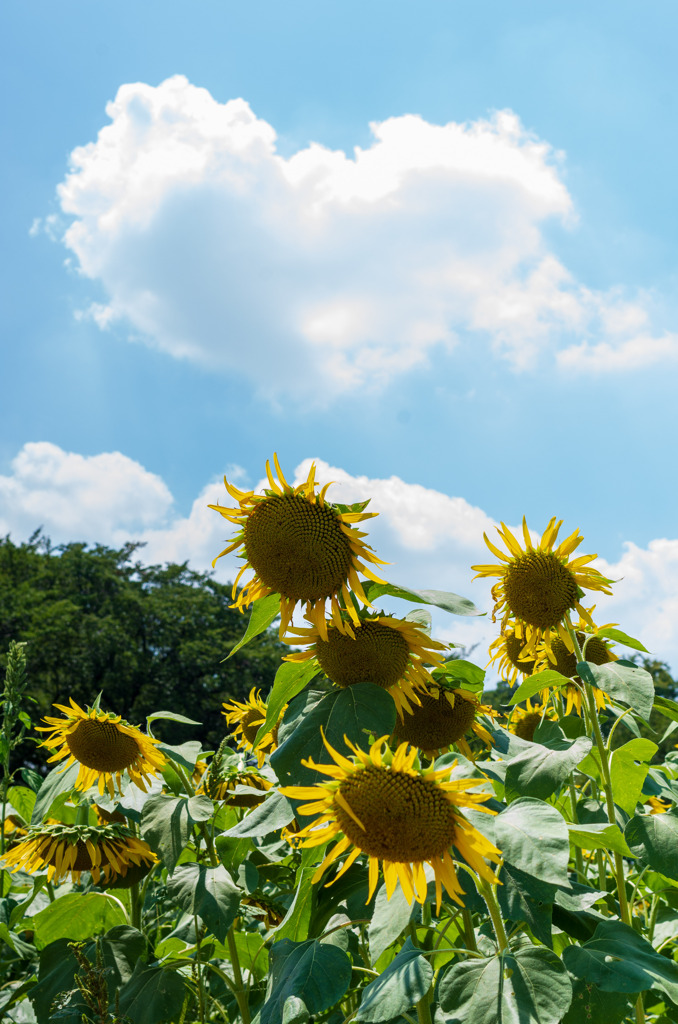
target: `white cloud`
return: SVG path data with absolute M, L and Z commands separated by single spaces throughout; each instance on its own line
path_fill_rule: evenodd
M 222 482 L 209 482 L 197 496 L 187 516 L 179 515 L 164 481 L 121 453 L 81 456 L 45 442 L 26 444 L 13 462 L 11 475 L 0 476 L 0 533 L 11 533 L 16 542 L 27 538 L 40 524 L 55 543 L 73 540 L 119 545 L 131 539 L 147 543 L 140 555 L 145 562 L 188 561 L 195 570 L 207 572 L 214 557 L 229 543 L 233 528 L 207 505 L 230 502 Z M 393 477 L 383 479 L 354 475 L 316 459 L 318 481 L 335 480 L 328 498 L 347 503 L 372 498 L 369 510 L 380 514 L 364 523 L 370 545 L 390 564 L 383 569 L 384 578 L 411 588 L 449 590 L 470 598 L 483 612 L 491 609 L 488 580 L 473 581 L 470 565 L 494 560 L 485 547 L 482 533 L 494 534 L 494 521 L 482 510 L 463 499 Z M 655 655 L 678 669 L 678 539 L 660 539 L 642 549 L 630 541 L 617 564 L 600 559 L 597 567 L 616 581 L 613 598 L 596 595 L 596 621 L 618 621 L 625 631 L 640 638 Z M 478 644 L 473 659 L 484 665 L 488 645 L 498 632 L 489 615 L 482 618 L 455 617 L 434 609 L 434 632 L 442 639 L 468 646 Z M 233 578 L 240 564 L 231 554 L 217 562 L 216 577 L 224 582 Z M 245 471 L 236 466 L 228 468 L 228 477 L 244 487 L 247 483 Z M 293 478 L 297 483 L 306 478 L 311 459 L 305 459 L 297 468 Z M 402 613 L 406 605 L 390 599 L 383 606 Z M 262 479 L 255 488 L 260 491 L 266 484 Z
M 624 372 L 643 368 L 659 363 L 675 363 L 678 359 L 678 334 L 666 333 L 659 337 L 642 333 L 617 343 L 603 342 L 591 345 L 587 341 L 565 349 L 557 354 L 558 363 L 562 369 L 583 373 Z

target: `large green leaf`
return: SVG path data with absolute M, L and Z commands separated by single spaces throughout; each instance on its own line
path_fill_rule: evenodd
M 515 705 L 530 698 L 536 693 L 551 686 L 558 687 L 569 684 L 572 681 L 555 670 L 547 669 L 525 679 L 513 694 L 510 701 L 510 705 Z
M 643 669 L 617 662 L 601 665 L 585 662 L 577 664 L 577 670 L 582 679 L 586 678 L 615 699 L 633 708 L 644 718 L 649 718 L 654 700 L 654 683 L 651 675 Z
M 653 709 L 659 711 L 660 713 L 674 722 L 678 722 L 678 702 L 664 696 L 656 695 L 654 700 Z
M 193 825 L 193 820 L 190 814 L 189 802 L 186 797 L 176 797 L 163 794 L 155 794 L 145 803 L 141 815 L 141 833 L 152 849 L 163 861 L 171 874 L 179 857 L 186 845 Z
M 391 1020 L 412 1007 L 429 991 L 433 977 L 433 968 L 420 949 L 414 946 L 409 936 L 400 951 L 383 973 L 363 990 L 360 1004 L 355 1019 L 370 1023 Z
M 644 653 L 649 653 L 642 643 L 638 640 L 632 637 L 620 630 L 614 627 L 603 627 L 597 631 L 597 635 L 602 638 L 610 639 L 623 645 L 634 649 Z
M 280 595 L 276 593 L 259 599 L 254 602 L 246 630 L 244 635 L 233 647 L 227 656 L 228 659 L 257 636 L 266 630 L 280 613 Z
M 36 794 L 31 788 L 20 786 L 10 786 L 7 792 L 7 799 L 13 810 L 21 816 L 26 823 L 30 822 L 32 813 L 36 800 Z
M 678 880 L 678 813 L 672 811 L 661 814 L 649 815 L 637 815 L 628 822 L 625 831 L 625 838 L 633 853 L 644 863 L 654 870 L 674 880 Z
M 318 864 L 322 860 L 324 853 L 324 846 L 306 848 L 302 850 L 301 862 L 296 874 L 296 893 L 284 919 L 276 930 L 276 942 L 286 938 L 295 941 L 304 941 L 308 936 L 309 925 L 315 902 L 315 888 L 311 883 Z
M 648 941 L 643 938 L 632 928 L 618 921 L 605 921 L 599 924 L 592 939 L 580 947 L 570 946 L 564 950 L 563 957 L 567 969 L 577 977 L 593 983 L 606 992 L 638 993 L 651 988 L 661 989 L 673 1002 L 678 1002 L 678 964 L 656 952 Z
M 73 789 L 81 766 L 76 762 L 64 770 L 63 765 L 58 766 L 51 770 L 44 780 L 37 794 L 31 818 L 31 824 L 38 825 L 49 816 L 50 809 L 57 798 Z
M 553 905 L 557 887 L 553 884 L 540 881 L 522 871 L 510 864 L 505 863 L 502 867 L 499 877 L 502 884 L 497 887 L 497 897 L 503 917 L 517 923 L 524 921 L 529 925 L 535 937 L 546 946 L 552 947 L 552 917 Z
M 138 961 L 131 979 L 120 989 L 120 1013 L 136 1024 L 161 1024 L 161 1022 L 173 1022 L 179 1019 L 186 992 L 186 983 L 184 977 L 177 972 L 154 965 L 148 966 L 142 961 Z
M 322 670 L 314 659 L 302 662 L 283 662 L 277 671 L 272 688 L 267 700 L 267 709 L 265 721 L 259 729 L 255 738 L 254 746 L 275 726 L 285 705 L 304 689 L 309 682 Z
M 212 869 L 195 863 L 187 863 L 177 867 L 172 877 L 168 880 L 167 889 L 169 897 L 187 913 L 198 915 L 219 941 L 224 942 L 229 928 L 238 913 L 241 890 L 234 884 L 230 875 L 222 865 Z
M 625 838 L 618 825 L 605 822 L 598 822 L 583 824 L 568 823 L 567 824 L 571 841 L 580 848 L 589 850 L 600 849 L 612 850 L 626 856 L 633 856 Z
M 351 962 L 347 954 L 336 946 L 315 940 L 297 943 L 285 938 L 272 946 L 270 953 L 270 971 L 267 998 L 260 1012 L 259 1024 L 282 1024 L 284 1005 L 291 995 L 303 1001 L 310 1014 L 318 1014 L 332 1006 L 345 994 L 351 979 Z
M 294 819 L 294 809 L 289 800 L 277 790 L 273 790 L 270 795 L 260 804 L 255 807 L 230 829 L 223 833 L 224 836 L 235 838 L 263 837 L 288 825 Z
M 569 888 L 567 873 L 569 855 L 569 836 L 566 822 L 555 808 L 541 800 L 530 798 L 519 798 L 491 821 L 491 832 L 494 843 L 502 852 L 505 861 L 540 880 Z
M 46 945 L 60 938 L 67 938 L 73 941 L 87 939 L 96 934 L 100 934 L 117 925 L 127 925 L 127 917 L 124 909 L 119 900 L 107 894 L 93 892 L 85 893 L 71 892 L 62 896 L 34 915 L 32 919 L 32 926 L 40 943 Z
M 443 609 L 453 614 L 466 616 L 482 614 L 470 600 L 453 593 L 434 590 L 417 591 L 390 583 L 380 583 L 371 582 L 363 586 L 368 600 L 372 603 L 382 596 L 392 596 L 411 602 L 429 604 Z
M 569 778 L 572 771 L 590 751 L 593 742 L 587 737 L 582 736 L 570 743 L 564 742 L 562 749 L 553 749 L 536 742 L 509 762 L 505 776 L 506 798 L 508 802 L 518 796 L 526 796 L 546 799 Z
M 619 1024 L 626 1019 L 629 1009 L 629 997 L 622 993 L 604 992 L 591 983 L 577 978 L 573 986 L 572 1003 L 567 1013 L 563 1019 L 562 1024 Z
M 649 767 L 649 762 L 657 751 L 657 744 L 645 738 L 635 738 L 613 751 L 610 768 L 614 802 L 630 816 L 634 814 Z
M 560 959 L 551 951 L 542 947 L 527 947 L 512 953 L 507 953 L 487 959 L 475 959 L 453 965 L 442 978 L 439 989 L 441 1008 L 449 1015 L 447 1024 L 548 1024 L 559 1024 L 570 1005 L 572 993 L 571 981 Z
M 386 886 L 382 884 L 377 893 L 371 921 L 368 930 L 370 957 L 372 964 L 376 963 L 381 955 L 401 934 L 416 912 L 417 903 L 408 903 L 402 888 L 397 886 L 390 900 L 387 899 Z
M 371 683 L 359 683 L 342 689 L 333 689 L 318 699 L 307 713 L 299 714 L 296 726 L 271 756 L 271 764 L 283 785 L 310 785 L 327 778 L 320 773 L 301 764 L 301 760 L 310 757 L 320 764 L 333 761 L 323 744 L 322 731 L 333 748 L 346 755 L 350 753 L 344 741 L 344 736 L 363 749 L 369 748 L 370 735 L 379 736 L 390 734 L 395 724 L 396 711 L 394 702 L 387 691 Z M 300 702 L 304 695 L 295 699 Z
M 434 678 L 442 677 L 449 683 L 468 689 L 474 693 L 482 690 L 486 672 L 478 666 L 462 658 L 452 658 L 433 671 Z

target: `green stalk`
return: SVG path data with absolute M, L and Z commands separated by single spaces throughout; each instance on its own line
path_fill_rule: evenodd
M 196 948 L 195 959 L 197 979 L 198 999 L 199 1006 L 200 1024 L 205 1024 L 205 1012 L 203 982 L 204 984 L 202 965 L 200 958 L 201 934 L 198 925 L 198 920 L 196 915 L 194 915 L 194 924 L 196 936 Z
M 227 942 L 229 950 L 235 985 L 235 995 L 240 1011 L 241 1016 L 244 1024 L 250 1024 L 250 1017 L 249 1004 L 246 992 L 244 988 L 243 981 L 234 933 L 234 927 L 232 924 L 227 933 Z
M 486 903 L 496 936 L 498 948 L 500 954 L 509 950 L 509 944 L 500 910 L 496 898 L 493 887 L 476 875 L 476 886 L 480 895 L 482 896 Z
M 134 882 L 130 888 L 131 912 L 131 923 L 134 928 L 141 932 L 141 909 L 142 905 L 140 887 L 139 882 Z
M 472 915 L 465 906 L 462 911 L 462 917 L 464 925 L 464 929 L 466 940 L 466 946 L 471 950 L 477 952 L 477 946 Z

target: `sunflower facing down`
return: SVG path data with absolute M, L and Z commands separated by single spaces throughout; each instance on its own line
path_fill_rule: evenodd
M 212 764 L 208 765 L 205 761 L 197 760 L 192 778 L 197 784 L 196 795 L 205 794 L 214 800 L 224 803 L 229 806 L 254 807 L 265 800 L 267 790 L 272 789 L 272 783 L 251 766 L 242 765 L 215 772 Z
M 260 696 L 260 691 L 253 686 L 246 701 L 241 702 L 234 699 L 227 703 L 221 704 L 224 709 L 223 714 L 228 724 L 233 730 L 233 735 L 240 749 L 249 751 L 256 755 L 259 769 L 263 766 L 266 755 L 271 753 L 277 748 L 277 725 L 263 736 L 259 743 L 255 745 L 256 736 L 260 727 L 266 720 L 267 708 Z M 281 711 L 281 718 L 287 705 Z
M 406 742 L 418 748 L 429 757 L 448 750 L 453 743 L 468 759 L 475 759 L 464 734 L 472 731 L 488 747 L 492 746 L 491 734 L 477 719 L 478 714 L 497 715 L 490 706 L 483 706 L 474 694 L 463 689 L 447 687 L 444 682 L 437 680 L 423 692 L 418 692 L 420 703 L 401 721 L 396 721 L 395 736 L 399 742 Z
M 564 643 L 568 644 L 568 635 L 563 625 L 564 615 L 575 608 L 586 622 L 590 621 L 588 613 L 580 602 L 583 589 L 601 591 L 611 595 L 610 581 L 588 565 L 597 555 L 586 555 L 573 559 L 569 557 L 584 539 L 577 530 L 554 548 L 562 522 L 552 517 L 538 545 L 534 547 L 524 518 L 523 523 L 524 549 L 503 522 L 497 531 L 509 550 L 508 556 L 498 548 L 484 535 L 485 542 L 494 555 L 500 560 L 499 564 L 472 565 L 477 577 L 500 577 L 492 589 L 494 602 L 493 621 L 501 614 L 503 630 L 511 617 L 523 625 L 526 642 L 522 652 L 524 659 L 533 654 L 539 641 L 550 644 L 551 630 L 556 630 Z
M 534 658 L 523 659 L 523 652 L 527 643 L 524 635 L 524 631 L 520 623 L 509 621 L 499 637 L 490 645 L 489 652 L 491 656 L 489 664 L 497 663 L 497 670 L 503 678 L 512 686 L 517 682 L 519 672 L 526 676 L 532 675 L 536 663 Z
M 358 619 L 349 588 L 363 604 L 369 604 L 358 576 L 359 572 L 375 582 L 383 583 L 361 560 L 375 564 L 384 564 L 363 541 L 365 534 L 351 525 L 376 515 L 362 511 L 363 505 L 352 511 L 341 511 L 325 499 L 330 482 L 316 494 L 315 464 L 311 465 L 307 480 L 296 488 L 288 485 L 275 454 L 274 463 L 278 479 L 274 479 L 268 460 L 265 465 L 270 487 L 262 496 L 250 491 L 241 491 L 223 479 L 228 493 L 238 504 L 239 508 L 227 508 L 217 505 L 208 506 L 240 528 L 235 538 L 213 561 L 237 549 L 246 560 L 233 585 L 234 606 L 242 610 L 258 599 L 274 593 L 280 594 L 280 638 L 288 630 L 297 603 L 306 604 L 306 618 L 312 621 L 322 636 L 326 636 L 325 603 L 331 601 L 332 617 L 337 628 L 344 629 L 339 602 L 341 594 L 350 618 L 358 625 Z M 255 574 L 243 587 L 236 599 L 238 581 L 249 568 Z
M 79 882 L 81 873 L 87 871 L 91 873 L 95 884 L 104 883 L 126 874 L 132 867 L 151 867 L 158 859 L 146 843 L 136 837 L 127 827 L 117 824 L 101 826 L 69 825 L 55 822 L 30 829 L 25 838 L 4 855 L 4 866 L 11 871 L 23 870 L 31 874 L 46 870 L 48 881 L 58 881 L 70 874 L 72 881 Z
M 315 658 L 326 675 L 341 688 L 361 682 L 370 682 L 387 689 L 393 698 L 400 718 L 419 702 L 418 692 L 434 681 L 423 663 L 438 665 L 445 661 L 441 653 L 447 646 L 432 639 L 412 621 L 384 615 L 372 617 L 361 617 L 357 627 L 344 622 L 345 629 L 339 630 L 330 619 L 326 624 L 326 637 L 322 636 L 317 628 L 290 628 L 287 643 L 309 645 L 307 650 L 287 655 L 284 661 L 299 662 Z
M 125 771 L 133 783 L 145 792 L 149 784 L 166 762 L 166 757 L 156 749 L 159 741 L 145 735 L 137 728 L 122 720 L 121 716 L 103 712 L 96 708 L 81 709 L 70 697 L 70 707 L 58 704 L 53 705 L 64 713 L 65 718 L 44 717 L 48 726 L 38 726 L 37 730 L 49 733 L 41 745 L 51 748 L 59 747 L 47 763 L 67 758 L 64 769 L 76 762 L 81 765 L 74 788 L 84 791 L 96 783 L 101 794 L 106 788 L 112 799 L 115 794 L 114 779 L 120 792 L 122 775 Z
M 363 852 L 369 859 L 369 902 L 378 882 L 379 860 L 382 864 L 388 900 L 399 882 L 408 902 L 425 903 L 428 889 L 423 864 L 428 863 L 434 870 L 438 912 L 444 886 L 450 897 L 462 906 L 462 891 L 450 850 L 482 878 L 494 884 L 498 881 L 484 858 L 497 863 L 502 854 L 461 814 L 464 806 L 494 814 L 482 805 L 491 795 L 467 792 L 485 779 L 449 779 L 455 764 L 439 770 L 415 768 L 417 751 L 403 742 L 393 754 L 388 748 L 386 736 L 375 741 L 368 754 L 344 739 L 355 755 L 351 760 L 341 755 L 322 737 L 335 764 L 316 764 L 311 758 L 301 763 L 330 777 L 328 781 L 310 787 L 294 786 L 279 790 L 289 798 L 309 801 L 298 808 L 300 814 L 316 816 L 312 822 L 296 834 L 295 845 L 313 847 L 338 837 L 338 841 L 319 866 L 312 880 L 316 883 L 329 865 L 348 852 L 336 881 Z
M 574 652 L 572 640 L 568 632 L 566 644 L 556 631 L 551 630 L 550 644 L 541 643 L 537 651 L 537 671 L 553 668 L 567 678 L 573 679 L 574 683 L 562 687 L 561 694 L 566 702 L 566 714 L 570 714 L 573 708 L 580 717 L 582 713 L 582 691 L 579 685 L 581 681 L 576 673 L 577 657 Z M 575 632 L 577 641 L 586 661 L 596 665 L 607 664 L 617 659 L 617 655 L 612 652 L 603 638 L 594 633 L 587 635 L 583 630 L 590 627 L 580 619 Z M 593 687 L 595 703 L 599 710 L 605 710 L 607 695 L 599 687 Z M 594 611 L 593 607 L 587 610 L 589 617 Z M 597 630 L 594 624 L 593 629 Z

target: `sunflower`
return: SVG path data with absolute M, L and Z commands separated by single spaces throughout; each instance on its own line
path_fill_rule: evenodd
M 240 507 L 234 509 L 215 505 L 208 506 L 239 527 L 236 537 L 213 561 L 239 548 L 246 561 L 233 585 L 234 606 L 242 610 L 258 599 L 277 592 L 280 596 L 280 635 L 281 639 L 291 622 L 296 603 L 306 604 L 306 616 L 314 623 L 322 636 L 326 634 L 325 603 L 330 598 L 333 618 L 338 629 L 344 629 L 339 600 L 341 594 L 349 615 L 358 626 L 358 618 L 349 588 L 363 604 L 369 605 L 357 572 L 379 583 L 384 582 L 359 560 L 385 565 L 362 540 L 366 535 L 349 524 L 360 522 L 377 514 L 364 512 L 365 503 L 343 511 L 325 500 L 328 483 L 316 495 L 315 464 L 311 465 L 307 480 L 296 488 L 288 485 L 275 454 L 274 463 L 278 478 L 274 479 L 268 460 L 265 465 L 270 487 L 263 495 L 237 489 L 224 478 L 226 489 Z M 236 597 L 238 581 L 249 568 L 255 573 Z
M 277 748 L 277 723 L 271 731 L 267 732 L 255 746 L 256 737 L 260 727 L 266 720 L 267 708 L 260 696 L 260 691 L 253 686 L 246 701 L 240 702 L 235 699 L 221 706 L 226 710 L 222 712 L 229 726 L 233 727 L 233 735 L 240 748 L 251 752 L 257 756 L 259 769 L 263 766 L 266 755 L 272 753 Z M 281 711 L 281 718 L 287 705 Z
M 468 793 L 469 789 L 484 783 L 483 779 L 450 779 L 455 764 L 437 771 L 415 767 L 417 751 L 402 742 L 394 752 L 389 750 L 386 737 L 379 738 L 366 753 L 345 739 L 355 756 L 351 759 L 342 756 L 322 737 L 335 764 L 316 764 L 311 758 L 301 763 L 328 776 L 329 780 L 310 787 L 292 786 L 279 790 L 288 798 L 310 801 L 297 809 L 303 815 L 315 815 L 314 820 L 297 834 L 295 845 L 314 847 L 339 836 L 338 841 L 319 866 L 312 881 L 317 883 L 327 867 L 349 851 L 335 882 L 363 852 L 369 859 L 369 902 L 377 884 L 380 859 L 383 863 L 387 899 L 391 897 L 399 881 L 408 903 L 415 899 L 423 905 L 428 894 L 424 863 L 433 867 L 439 911 L 443 884 L 450 897 L 462 906 L 462 892 L 450 850 L 455 846 L 457 859 L 461 859 L 481 877 L 494 884 L 497 880 L 484 858 L 498 863 L 501 854 L 462 814 L 460 808 L 466 806 L 490 813 L 494 812 L 480 805 L 491 797 L 485 793 Z
M 215 773 L 206 762 L 199 760 L 195 766 L 193 777 L 197 785 L 196 794 L 206 794 L 212 799 L 230 806 L 253 807 L 265 800 L 266 791 L 273 786 L 258 770 L 246 765 L 229 767 Z M 251 792 L 242 792 L 243 787 L 247 787 Z M 239 792 L 233 792 L 237 787 L 241 788 Z
M 672 805 L 670 800 L 665 797 L 660 797 L 650 796 L 644 801 L 645 805 L 650 807 L 650 814 L 655 814 L 664 813 L 668 811 Z
M 546 700 L 540 705 L 533 706 L 528 697 L 525 709 L 516 706 L 513 711 L 509 725 L 509 730 L 523 740 L 534 741 L 534 734 L 537 728 L 545 718 L 553 720 L 557 717 L 551 707 L 547 705 Z M 549 691 L 542 691 L 541 696 Z
M 101 826 L 69 825 L 55 822 L 30 829 L 25 838 L 4 855 L 4 866 L 11 871 L 22 869 L 31 874 L 46 870 L 48 881 L 58 881 L 70 874 L 72 880 L 79 883 L 81 872 L 89 871 L 96 885 L 101 880 L 105 883 L 116 876 L 125 876 L 129 868 L 157 864 L 157 858 L 148 845 L 133 834 L 127 827 L 117 824 Z
M 499 637 L 490 646 L 489 651 L 491 656 L 489 665 L 498 662 L 497 669 L 501 676 L 512 686 L 517 682 L 519 672 L 526 676 L 532 675 L 536 663 L 534 659 L 523 660 L 522 655 L 527 643 L 521 624 L 509 621 Z
M 394 700 L 399 716 L 411 711 L 411 703 L 418 704 L 418 691 L 433 681 L 423 662 L 439 666 L 445 661 L 441 653 L 447 646 L 432 639 L 412 621 L 381 614 L 373 617 L 361 617 L 357 626 L 345 622 L 342 630 L 328 619 L 324 637 L 317 628 L 290 628 L 287 643 L 309 645 L 306 650 L 288 655 L 283 660 L 299 662 L 315 658 L 326 675 L 337 685 L 343 688 L 360 682 L 371 682 L 388 690 Z
M 524 518 L 523 523 L 524 549 L 503 522 L 498 532 L 509 550 L 508 555 L 492 544 L 485 534 L 484 539 L 489 548 L 500 560 L 500 564 L 487 564 L 472 566 L 478 577 L 500 577 L 492 589 L 494 602 L 493 621 L 501 613 L 503 630 L 511 617 L 523 626 L 525 633 L 525 645 L 522 652 L 525 660 L 535 652 L 537 643 L 542 640 L 549 644 L 552 629 L 556 630 L 564 643 L 568 644 L 568 636 L 563 624 L 563 617 L 574 608 L 587 623 L 590 619 L 580 600 L 584 588 L 611 594 L 609 586 L 613 582 L 588 565 L 597 555 L 586 555 L 573 559 L 569 557 L 584 539 L 577 530 L 554 548 L 562 521 L 557 522 L 554 516 L 550 521 L 538 545 L 534 547 Z
M 406 742 L 418 748 L 429 757 L 446 750 L 453 744 L 469 759 L 475 758 L 464 735 L 472 730 L 488 748 L 492 746 L 491 734 L 477 719 L 478 714 L 496 715 L 491 706 L 483 706 L 474 694 L 461 688 L 452 688 L 437 679 L 426 691 L 417 693 L 420 703 L 402 720 L 396 722 L 395 737 L 400 742 Z
M 552 630 L 549 644 L 541 642 L 537 651 L 537 672 L 551 667 L 567 678 L 575 679 L 575 683 L 562 687 L 562 695 L 566 702 L 566 714 L 570 714 L 573 709 L 581 716 L 582 700 L 582 690 L 576 683 L 581 682 L 576 673 L 577 657 L 574 652 L 572 638 L 567 634 L 567 645 L 556 631 Z M 602 665 L 617 660 L 617 656 L 611 651 L 603 639 L 596 634 L 588 635 L 584 632 L 587 624 L 580 619 L 575 630 L 577 641 L 586 661 L 596 665 Z M 603 710 L 606 706 L 607 693 L 594 686 L 594 697 L 597 708 Z M 594 609 L 587 609 L 589 620 Z
M 156 749 L 159 741 L 145 735 L 137 728 L 122 720 L 121 716 L 103 712 L 97 708 L 82 709 L 70 698 L 70 707 L 58 704 L 53 705 L 64 713 L 65 718 L 44 717 L 48 725 L 35 728 L 50 733 L 41 744 L 50 748 L 59 747 L 47 763 L 68 758 L 64 769 L 76 762 L 81 765 L 74 788 L 84 791 L 97 782 L 100 795 L 106 788 L 113 799 L 115 793 L 114 779 L 120 791 L 122 774 L 126 772 L 133 783 L 145 792 L 147 786 L 166 762 L 166 757 Z

